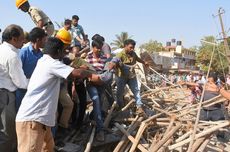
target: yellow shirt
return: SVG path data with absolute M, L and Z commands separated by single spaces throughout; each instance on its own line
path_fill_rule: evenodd
M 129 54 L 124 51 L 126 50 L 122 50 L 121 52 L 117 54 L 115 58 L 119 59 L 122 63 L 123 64 L 122 66 L 118 66 L 117 70 L 116 71 L 116 75 L 119 77 L 124 77 L 126 78 L 133 77 L 129 75 L 135 75 L 134 69 L 131 67 L 134 66 L 136 64 L 138 56 L 137 58 L 137 56 L 135 52 L 133 51 L 130 53 Z M 125 71 L 125 67 L 129 67 L 128 69 L 128 73 L 127 71 L 126 69 Z

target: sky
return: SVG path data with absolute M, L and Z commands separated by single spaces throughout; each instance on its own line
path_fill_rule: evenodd
M 97 33 L 105 37 L 106 42 L 110 43 L 115 39 L 115 35 L 125 31 L 140 45 L 149 41 L 150 40 L 156 40 L 164 44 L 174 38 L 177 40 L 182 40 L 183 46 L 187 48 L 191 47 L 195 45 L 200 45 L 200 40 L 205 36 L 213 35 L 214 36 L 218 36 L 221 30 L 218 18 L 213 18 L 213 15 L 217 14 L 219 7 L 221 7 L 225 10 L 225 14 L 223 15 L 223 19 L 226 31 L 229 31 L 230 25 L 230 0 L 96 0 L 49 0 L 29 0 L 30 4 L 39 8 L 45 12 L 50 18 L 54 22 L 62 23 L 65 18 L 70 18 L 74 15 L 78 15 L 80 17 L 79 24 L 83 26 L 84 30 L 89 36 L 90 38 Z M 15 5 L 15 0 L 0 0 L 0 27 L 3 31 L 8 24 L 19 24 L 24 30 L 29 31 L 35 26 L 28 14 L 25 13 L 17 9 Z M 230 31 L 226 34 L 230 35 Z

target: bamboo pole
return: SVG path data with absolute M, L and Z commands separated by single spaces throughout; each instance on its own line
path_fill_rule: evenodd
M 190 151 L 195 152 L 196 152 L 201 145 L 206 139 L 210 137 L 210 133 L 208 136 L 205 136 L 197 139 L 192 146 L 192 150 Z
M 175 116 L 172 116 L 169 124 L 167 129 L 166 130 L 164 134 L 165 137 L 172 128 L 174 124 L 175 120 Z
M 177 143 L 184 140 L 185 139 L 191 135 L 192 131 L 193 130 L 191 130 L 187 132 L 183 135 L 174 141 Z
M 133 143 L 135 142 L 135 139 L 122 127 L 124 126 L 122 126 L 117 123 L 115 123 L 115 126 L 123 133 L 127 136 L 129 140 Z M 149 152 L 144 148 L 145 147 L 140 144 L 137 145 L 138 149 L 139 149 L 143 152 Z
M 208 145 L 207 144 L 207 148 L 211 149 L 211 151 L 218 152 L 224 152 L 221 148 L 213 146 L 212 144 L 212 146 Z
M 208 104 L 203 106 L 204 107 L 209 107 L 213 105 L 227 101 L 227 99 L 223 98 L 225 99 L 221 99 Z
M 153 148 L 154 149 L 150 149 L 151 152 L 157 152 L 157 150 L 169 140 L 178 129 L 180 129 L 181 125 L 180 123 L 178 124 L 174 127 L 173 128 L 170 132 L 161 139 Z
M 91 133 L 90 138 L 86 146 L 86 148 L 84 152 L 90 152 L 92 145 L 95 134 L 96 127 L 94 126 Z
M 142 122 L 140 127 L 139 128 L 139 129 L 136 135 L 131 148 L 129 152 L 134 152 L 141 138 L 144 131 L 148 125 Z
M 121 111 L 125 111 L 126 110 L 134 103 L 134 99 L 132 99 L 126 106 L 121 109 Z
M 156 144 L 161 137 L 160 136 L 159 132 L 158 131 L 155 135 L 153 141 L 152 139 L 152 143 L 149 149 L 152 149 Z
M 164 113 L 169 116 L 170 116 L 173 115 L 168 112 L 159 108 L 152 106 L 152 108 L 160 112 Z
M 186 107 L 182 109 L 172 111 L 169 113 L 174 113 L 182 111 L 189 109 L 192 109 L 198 107 L 199 104 L 196 104 L 188 107 Z M 217 96 L 213 98 L 206 101 L 202 102 L 202 106 L 203 105 L 207 104 L 221 97 L 221 95 Z
M 136 120 L 134 120 L 127 131 L 128 133 L 132 133 L 139 125 L 140 123 L 143 119 L 143 117 L 140 117 L 140 119 L 137 115 L 135 119 Z M 124 134 L 120 141 L 117 145 L 113 152 L 119 152 L 121 148 L 127 141 L 127 136 L 125 135 Z
M 117 104 L 118 103 L 114 102 L 110 110 L 109 111 L 107 116 L 104 122 L 104 127 L 107 128 L 108 128 L 109 124 L 111 120 L 112 114 L 114 110 L 117 105 Z
M 195 135 L 195 139 L 194 137 L 195 140 L 211 133 L 218 130 L 218 129 L 229 126 L 230 124 L 229 120 L 228 122 L 227 120 L 226 122 L 222 123 L 211 128 L 209 128 Z M 192 138 L 191 137 L 185 140 L 180 142 L 173 145 L 171 145 L 169 146 L 169 150 L 173 150 L 174 149 L 190 142 Z
M 210 141 L 210 138 L 207 138 L 199 148 L 197 151 L 198 152 L 203 152 L 205 149 L 207 145 Z
M 157 151 L 160 152 L 165 152 L 168 145 L 172 142 L 173 142 L 173 138 L 171 138 Z

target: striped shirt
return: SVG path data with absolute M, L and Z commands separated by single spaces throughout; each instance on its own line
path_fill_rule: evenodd
M 101 52 L 98 58 L 95 58 L 92 51 L 88 53 L 86 60 L 89 64 L 91 64 L 96 71 L 97 73 L 101 73 L 103 70 L 107 61 L 107 59 L 106 55 L 105 55 L 102 53 Z

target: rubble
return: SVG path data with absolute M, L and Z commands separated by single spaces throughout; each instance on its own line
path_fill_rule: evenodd
M 190 91 L 181 86 L 172 84 L 168 80 L 169 86 L 160 88 L 155 85 L 155 87 L 151 89 L 152 84 L 150 82 L 143 85 L 144 88 L 141 95 L 144 105 L 145 115 L 137 115 L 134 100 L 130 93 L 126 106 L 120 110 L 116 109 L 116 101 L 108 111 L 108 113 L 104 123 L 105 126 L 106 138 L 105 142 L 98 142 L 93 139 L 95 131 L 95 126 L 87 126 L 88 133 L 84 135 L 84 139 L 80 142 L 75 142 L 75 144 L 83 146 L 81 150 L 87 152 L 92 151 L 109 152 L 107 151 L 120 152 L 127 152 L 125 151 L 133 152 L 137 151 L 148 152 L 153 152 L 176 151 L 181 152 L 188 151 L 189 144 L 192 138 L 194 126 L 199 105 L 198 103 L 190 104 L 187 99 Z M 229 119 L 224 121 L 214 121 L 216 122 L 199 121 L 191 150 L 192 152 L 199 151 L 230 151 L 230 146 L 229 140 L 230 138 L 230 134 L 229 129 L 230 123 Z M 224 102 L 227 100 L 222 97 L 218 96 L 202 103 L 202 107 L 207 107 L 217 103 Z M 224 141 L 219 141 L 216 137 L 216 132 L 220 130 L 224 132 Z M 77 136 L 73 137 L 77 139 Z

